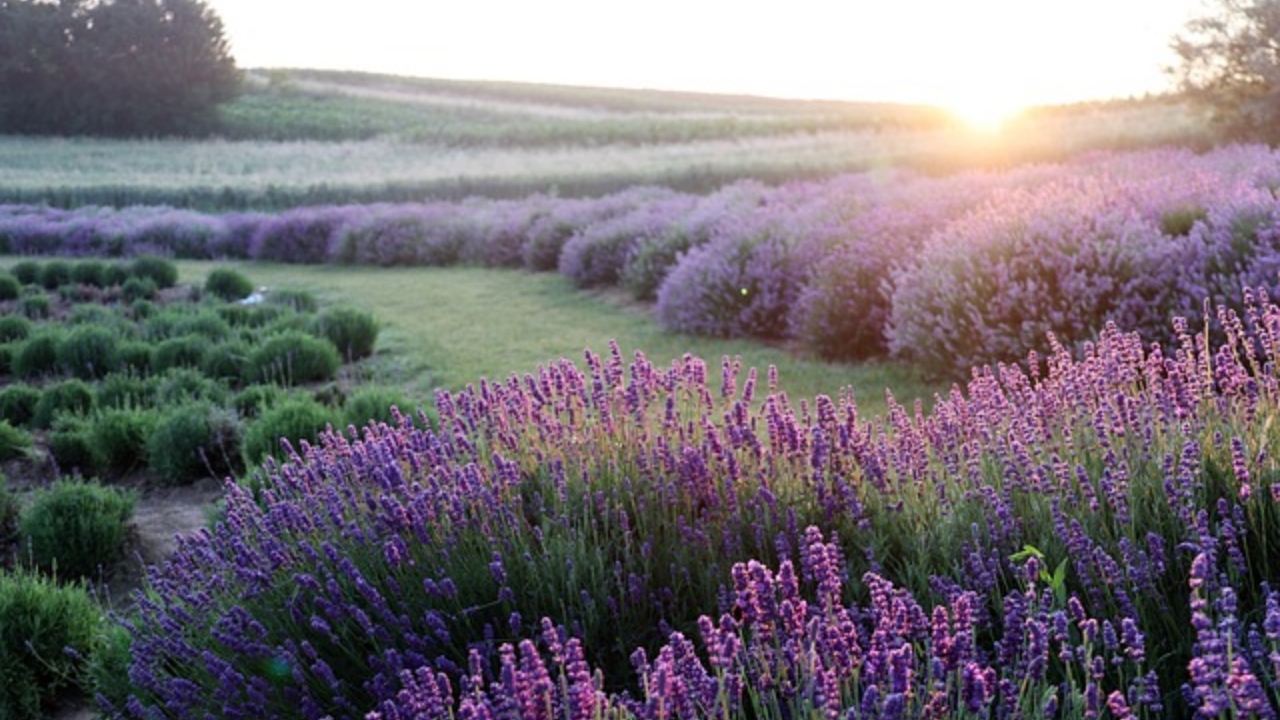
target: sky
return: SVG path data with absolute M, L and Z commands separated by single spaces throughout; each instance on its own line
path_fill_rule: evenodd
M 298 67 L 355 70 L 439 78 L 506 80 L 578 85 L 741 93 L 781 97 L 924 103 L 954 108 L 1013 107 L 1132 96 L 1169 89 L 1171 83 L 1162 68 L 1174 63 L 1168 44 L 1189 18 L 1205 12 L 1204 0 L 792 0 L 649 0 L 625 3 L 608 0 L 366 0 L 339 3 L 322 0 L 206 0 L 221 16 L 240 67 Z

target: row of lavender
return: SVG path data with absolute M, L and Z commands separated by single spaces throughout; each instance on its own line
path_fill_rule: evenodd
M 1175 151 L 1088 156 L 1063 164 L 933 178 L 898 172 L 871 173 L 776 187 L 741 181 L 704 198 L 655 188 L 636 188 L 593 200 L 534 196 L 523 200 L 305 208 L 277 214 L 208 215 L 156 208 L 57 210 L 18 206 L 0 208 L 0 252 L 115 255 L 147 252 L 189 257 L 247 258 L 287 262 L 445 265 L 459 262 L 562 272 L 582 286 L 623 285 L 640 300 L 656 300 L 656 317 L 671 330 L 723 336 L 794 337 L 823 357 L 853 359 L 892 353 L 939 373 L 954 373 L 977 363 L 1016 360 L 1051 332 L 1070 345 L 1095 336 L 1109 319 L 1168 345 L 1170 316 L 1201 311 L 1201 302 L 1235 302 L 1243 287 L 1276 286 L 1280 260 L 1275 189 L 1280 183 L 1280 154 L 1263 147 L 1229 147 L 1201 156 Z
M 717 378 L 694 356 L 660 367 L 613 352 L 438 396 L 439 431 L 381 425 L 329 435 L 268 470 L 251 489 L 229 483 L 225 517 L 211 532 L 186 539 L 168 562 L 152 571 L 136 617 L 123 621 L 132 645 L 114 676 L 132 685 L 102 699 L 120 715 L 135 718 L 646 718 L 1274 718 L 1280 705 L 1280 380 L 1280 310 L 1261 293 L 1246 295 L 1243 317 L 1222 310 L 1223 344 L 1212 348 L 1184 321 L 1175 322 L 1176 352 L 1109 328 L 1077 357 L 1060 345 L 1019 365 L 981 369 L 928 412 L 892 403 L 887 417 L 863 418 L 852 396 L 793 401 L 766 377 L 724 358 Z

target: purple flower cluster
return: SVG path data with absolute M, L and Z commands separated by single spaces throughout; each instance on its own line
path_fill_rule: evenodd
M 558 264 L 558 271 L 582 287 L 615 285 L 619 283 L 628 259 L 642 242 L 655 240 L 664 236 L 679 218 L 690 211 L 696 204 L 695 198 L 687 195 L 653 189 L 631 209 L 581 229 L 568 239 L 562 248 Z
M 1109 321 L 1171 348 L 1170 318 L 1201 312 L 1203 302 L 1234 305 L 1244 287 L 1280 288 L 1280 211 L 1272 189 L 1280 177 L 1280 153 L 1263 147 L 1231 146 L 1201 156 L 1174 150 L 1088 155 L 1059 164 L 932 178 L 905 172 L 866 173 L 771 187 L 743 180 L 704 197 L 641 186 L 597 198 L 560 199 L 553 196 L 390 205 L 304 207 L 273 214 L 206 215 L 167 208 L 57 210 L 27 206 L 0 207 L 0 251 L 19 254 L 128 255 L 147 253 L 196 258 L 233 257 L 301 263 L 440 265 L 459 263 L 560 272 L 582 286 L 622 285 L 638 299 L 656 301 L 656 318 L 668 329 L 714 335 L 796 339 L 823 357 L 846 359 L 896 354 L 939 374 L 952 375 L 974 365 L 1020 360 L 1029 349 L 1044 351 L 1047 332 L 1071 347 L 1096 338 Z
M 892 351 L 942 375 L 977 364 L 1016 361 L 1032 349 L 1045 349 L 1044 338 L 1050 333 L 1071 346 L 1097 337 L 1108 321 L 1169 346 L 1169 318 L 1198 314 L 1203 301 L 1235 303 L 1245 286 L 1279 287 L 1274 270 L 1280 266 L 1280 247 L 1271 239 L 1275 198 L 1263 183 L 1274 175 L 1276 157 L 1267 150 L 1245 158 L 1236 150 L 1202 157 L 1170 152 L 1087 159 L 1049 182 L 999 193 L 978 209 L 937 229 L 923 244 L 918 254 L 894 273 L 888 339 Z
M 1246 294 L 1242 313 L 1221 310 L 1222 343 L 1212 346 L 1178 322 L 1172 351 L 1109 327 L 1076 355 L 1060 344 L 1022 364 L 982 368 L 927 410 L 893 403 L 885 417 L 863 418 L 852 395 L 794 400 L 727 357 L 717 378 L 694 356 L 658 368 L 643 357 L 586 354 L 581 365 L 563 359 L 526 374 L 437 395 L 438 431 L 401 423 L 330 433 L 244 487 L 228 484 L 225 516 L 211 531 L 186 539 L 166 564 L 153 570 L 130 629 L 132 697 L 115 710 L 128 717 L 357 717 L 448 705 L 476 716 L 526 717 L 615 706 L 644 717 L 795 717 L 797 712 L 860 717 L 1028 716 L 1179 715 L 1225 703 L 1274 708 L 1280 633 L 1280 566 L 1274 562 L 1280 495 L 1272 423 L 1280 403 L 1280 312 L 1264 290 Z M 1170 690 L 1186 685 L 1188 702 L 1171 699 Z M 541 638 L 552 661 L 540 660 L 534 638 Z
M 787 559 L 775 573 L 755 560 L 733 565 L 730 609 L 716 621 L 704 614 L 696 623 L 702 651 L 681 632 L 672 632 L 652 660 L 642 647 L 631 656 L 637 682 L 634 692 L 605 693 L 599 672 L 592 672 L 581 643 L 544 617 L 541 653 L 531 638 L 499 648 L 498 670 L 490 678 L 486 659 L 472 650 L 468 674 L 457 679 L 463 689 L 455 699 L 451 677 L 428 666 L 400 672 L 401 690 L 365 717 L 369 720 L 455 717 L 492 718 L 551 720 L 558 718 L 629 717 L 638 720 L 757 717 L 898 718 L 1015 717 L 1097 715 L 1106 688 L 1129 677 L 1127 688 L 1110 690 L 1106 702 L 1112 714 L 1122 718 L 1137 710 L 1162 711 L 1152 676 L 1143 673 L 1142 635 L 1128 623 L 1123 638 L 1113 632 L 1099 632 L 1099 621 L 1087 616 L 1073 597 L 1068 608 L 1051 608 L 1033 581 L 1006 599 L 1005 641 L 998 655 L 985 652 L 975 638 L 993 630 L 979 616 L 977 595 L 964 591 L 926 612 L 909 593 L 871 572 L 862 579 L 870 598 L 865 606 L 844 604 L 839 548 L 813 527 L 806 529 L 800 571 Z M 1081 675 L 1083 687 L 1046 680 L 1050 665 L 1062 676 Z

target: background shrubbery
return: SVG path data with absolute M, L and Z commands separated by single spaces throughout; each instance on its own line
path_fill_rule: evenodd
M 28 508 L 23 512 L 18 529 L 23 560 L 40 570 L 63 579 L 92 578 L 98 576 L 122 555 L 127 537 L 126 526 L 133 513 L 134 499 L 130 493 L 92 483 L 61 481 L 35 493 Z
M 330 426 L 338 424 L 339 418 L 336 413 L 308 396 L 296 395 L 275 402 L 260 412 L 260 416 L 249 425 L 244 441 L 246 458 L 255 463 L 267 455 L 283 459 L 286 454 L 281 442 L 286 440 L 295 451 L 302 452 L 301 441 L 315 446 L 321 433 Z
M 373 386 L 360 389 L 348 402 L 337 384 L 314 390 L 318 401 L 303 393 L 287 396 L 282 389 L 333 380 L 343 360 L 339 345 L 349 361 L 372 355 L 379 328 L 372 314 L 350 307 L 320 308 L 311 292 L 286 288 L 267 291 L 265 301 L 247 305 L 226 302 L 252 290 L 254 284 L 236 270 L 218 267 L 205 282 L 206 300 L 185 301 L 167 296 L 122 307 L 90 302 L 58 307 L 58 318 L 36 322 L 11 314 L 0 319 L 2 371 L 11 371 L 19 382 L 0 390 L 5 459 L 37 458 L 43 449 L 61 471 L 113 479 L 144 469 L 167 483 L 185 483 L 204 476 L 233 474 L 244 469 L 246 432 L 252 462 L 277 452 L 280 437 L 314 442 L 323 427 L 391 420 L 390 405 L 411 406 L 399 392 Z M 124 266 L 87 262 L 85 277 L 104 276 L 104 283 L 137 281 L 168 286 L 177 279 L 175 265 L 159 257 L 142 257 Z M 48 264 L 24 260 L 21 273 L 39 280 Z M 109 268 L 122 268 L 118 278 L 105 279 Z M 39 448 L 28 430 L 41 431 Z
M 226 268 L 215 268 L 208 274 L 204 286 L 204 291 L 229 302 L 242 299 L 250 295 L 254 290 L 254 286 L 251 280 L 234 269 Z
M 0 636 L 0 677 L 5 679 L 0 685 L 0 713 L 15 720 L 40 720 L 49 717 L 47 711 L 59 694 L 76 685 L 83 659 L 90 654 L 104 622 L 102 610 L 83 587 L 56 583 L 51 579 L 22 572 L 14 573 L 0 571 Z
M 86 227 L 110 222 L 123 256 L 158 251 L 185 257 L 236 257 L 287 262 L 416 265 L 472 264 L 559 272 L 582 287 L 620 286 L 638 300 L 656 302 L 655 315 L 666 328 L 686 332 L 792 341 L 815 355 L 839 361 L 897 355 L 941 376 L 976 363 L 1009 361 L 1034 348 L 1046 353 L 1045 330 L 1072 346 L 1096 338 L 1108 321 L 1139 330 L 1156 342 L 1172 343 L 1168 320 L 1205 300 L 1235 304 L 1240 288 L 1262 284 L 1280 290 L 1275 198 L 1269 190 L 1280 175 L 1280 155 L 1265 147 L 1228 146 L 1200 156 L 1178 150 L 1086 155 L 1064 163 L 934 178 L 896 171 L 776 186 L 741 181 L 703 197 L 643 186 L 593 199 L 531 196 L 523 200 L 300 208 L 273 215 L 198 216 L 186 211 L 140 209 L 71 211 L 19 206 L 0 216 L 0 231 L 18 253 L 89 252 L 74 241 Z M 117 292 L 105 267 L 103 285 L 127 298 L 154 298 L 171 280 L 146 270 L 153 257 L 122 266 L 133 274 Z M 205 240 L 173 239 L 150 231 L 169 212 L 173 224 L 200 223 Z M 261 306 L 223 311 L 233 325 L 271 325 Z M 41 273 L 62 276 L 58 266 L 13 268 L 19 283 Z M 22 298 L 25 314 L 41 318 L 47 311 L 39 295 Z
M 131 635 L 104 623 L 105 612 L 86 591 L 106 592 L 126 549 L 134 495 L 83 477 L 136 481 L 182 484 L 206 477 L 227 478 L 245 470 L 247 437 L 255 464 L 278 450 L 282 438 L 300 447 L 328 427 L 391 419 L 390 403 L 410 406 L 400 393 L 369 386 L 348 399 L 335 382 L 312 392 L 335 405 L 325 406 L 304 389 L 289 395 L 277 384 L 244 387 L 253 371 L 292 385 L 332 378 L 342 361 L 326 331 L 362 357 L 372 353 L 378 326 L 370 314 L 346 308 L 320 314 L 315 298 L 305 291 L 278 290 L 264 306 L 227 305 L 224 299 L 253 288 L 242 275 L 216 274 L 206 293 L 169 291 L 178 276 L 172 262 L 151 256 L 123 266 L 59 261 L 24 264 L 33 279 L 67 276 L 37 322 L 11 313 L 0 317 L 2 372 L 15 380 L 0 390 L 0 462 L 22 462 L 24 472 L 52 472 L 64 479 L 17 497 L 0 482 L 0 718 L 43 718 L 66 692 L 95 694 L 124 703 L 133 687 L 127 673 L 131 658 Z M 131 301 L 128 283 L 142 284 L 151 300 Z M 80 290 L 101 285 L 105 293 L 91 296 Z

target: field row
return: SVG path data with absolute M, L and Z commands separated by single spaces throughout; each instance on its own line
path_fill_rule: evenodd
M 113 140 L 0 138 L 0 165 L 13 170 L 0 184 L 0 202 L 84 206 L 168 205 L 209 210 L 279 209 L 304 205 L 389 201 L 458 200 L 471 196 L 519 197 L 553 188 L 561 196 L 596 196 L 640 184 L 658 184 L 690 192 L 709 192 L 743 177 L 778 182 L 889 167 L 912 167 L 932 172 L 1060 159 L 1085 150 L 1142 147 L 1196 139 L 1203 131 L 1197 121 L 1180 105 L 1153 104 L 1088 113 L 1043 114 L 1006 128 L 998 137 L 954 127 L 816 127 L 763 135 L 751 130 L 752 120 L 715 120 L 720 124 L 684 137 L 643 137 L 597 128 L 597 139 L 581 143 L 579 130 L 561 128 L 562 120 L 540 120 L 524 130 L 546 123 L 545 140 L 507 148 L 450 139 L 408 140 L 381 133 L 327 135 L 324 128 L 301 129 L 284 140 Z M 313 108 L 292 109 L 271 100 L 261 113 L 294 113 L 310 122 L 319 122 Z
M 621 287 L 641 302 L 652 302 L 657 321 L 668 330 L 713 337 L 795 341 L 814 355 L 845 361 L 896 356 L 941 377 L 963 375 L 970 366 L 1020 360 L 1029 350 L 1049 351 L 1048 336 L 1072 348 L 1095 338 L 1111 322 L 1170 347 L 1174 317 L 1198 317 L 1204 302 L 1237 305 L 1242 287 L 1275 288 L 1280 258 L 1280 206 L 1273 189 L 1280 183 L 1280 154 L 1261 147 L 1229 147 L 1199 156 L 1180 150 L 1088 156 L 1068 163 L 933 178 L 905 172 L 863 174 L 775 187 L 741 181 L 705 197 L 645 186 L 591 200 L 533 196 L 521 200 L 300 208 L 284 212 L 211 215 L 161 208 L 55 210 L 28 206 L 0 207 L 0 251 L 19 254 L 126 255 L 151 252 L 186 258 L 233 258 L 307 264 L 437 266 L 464 264 L 559 272 L 581 288 Z

